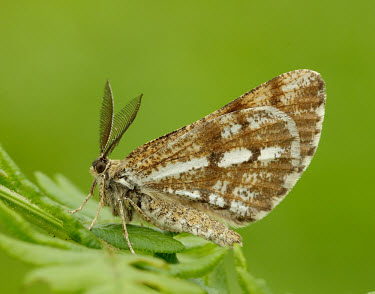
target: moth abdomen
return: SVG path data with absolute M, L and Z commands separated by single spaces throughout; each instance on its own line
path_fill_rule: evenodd
M 164 200 L 157 197 L 152 197 L 146 194 L 141 194 L 140 202 L 141 206 L 139 207 L 146 216 L 151 219 L 153 224 L 158 227 L 166 230 L 180 233 L 181 232 L 185 232 L 202 237 L 215 243 L 221 246 L 231 246 L 235 243 L 242 245 L 242 237 L 222 223 L 200 210 L 175 202 Z

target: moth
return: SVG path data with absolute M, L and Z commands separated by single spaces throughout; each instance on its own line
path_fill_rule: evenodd
M 191 124 L 144 144 L 133 151 L 123 160 L 112 160 L 108 158 L 111 153 L 134 120 L 141 104 L 142 95 L 131 100 L 127 106 L 114 116 L 114 102 L 111 87 L 107 80 L 103 97 L 100 118 L 100 156 L 92 163 L 91 172 L 95 178 L 88 195 L 81 206 L 70 213 L 80 211 L 92 195 L 97 184 L 99 185 L 99 204 L 96 216 L 89 229 L 93 227 L 98 217 L 101 206 L 111 206 L 113 215 L 121 216 L 124 235 L 132 253 L 134 253 L 127 232 L 126 225 L 137 215 L 146 221 L 162 229 L 175 232 L 187 232 L 204 238 L 222 246 L 231 246 L 235 243 L 242 245 L 241 236 L 230 228 L 243 226 L 259 220 L 265 216 L 288 194 L 310 162 L 317 148 L 321 133 L 326 101 L 325 84 L 319 73 L 305 69 L 282 74 L 246 93 L 220 109 Z

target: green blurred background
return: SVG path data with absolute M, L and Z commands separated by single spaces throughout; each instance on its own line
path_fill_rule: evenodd
M 139 145 L 198 119 L 219 108 L 250 89 L 280 74 L 294 69 L 307 68 L 321 72 L 327 84 L 327 103 L 321 143 L 311 164 L 291 193 L 269 216 L 255 224 L 239 230 L 244 238 L 244 251 L 253 274 L 266 280 L 275 293 L 363 293 L 375 289 L 375 251 L 374 134 L 375 5 L 374 1 L 158 1 L 1 1 L 0 17 L 0 142 L 25 173 L 32 177 L 36 169 L 51 175 L 62 173 L 70 178 L 84 191 L 88 191 L 92 180 L 88 170 L 98 153 L 98 119 L 101 95 L 107 77 L 111 80 L 118 109 L 134 96 L 144 92 L 144 99 L 137 119 L 111 157 L 120 160 Z M 29 289 L 22 288 L 21 281 L 29 267 L 0 253 L 0 293 L 48 293 L 48 287 L 39 285 Z

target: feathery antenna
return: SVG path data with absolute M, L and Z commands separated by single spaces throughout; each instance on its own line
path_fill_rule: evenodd
M 104 157 L 108 156 L 118 144 L 121 139 L 123 135 L 130 126 L 134 120 L 138 112 L 143 94 L 139 96 L 134 98 L 122 109 L 114 116 L 114 102 L 112 90 L 109 81 L 106 82 L 105 89 L 102 104 L 100 115 L 100 146 L 101 152 Z
M 111 136 L 111 131 L 113 126 L 114 114 L 114 103 L 112 91 L 109 81 L 108 79 L 105 85 L 105 87 L 104 94 L 102 100 L 102 104 L 100 114 L 100 150 L 103 154 L 108 144 L 110 136 Z

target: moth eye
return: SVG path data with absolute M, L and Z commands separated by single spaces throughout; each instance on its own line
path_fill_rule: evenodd
M 107 165 L 103 162 L 99 162 L 96 166 L 96 168 L 95 166 L 97 172 L 100 173 L 101 173 L 105 170 L 106 166 Z

